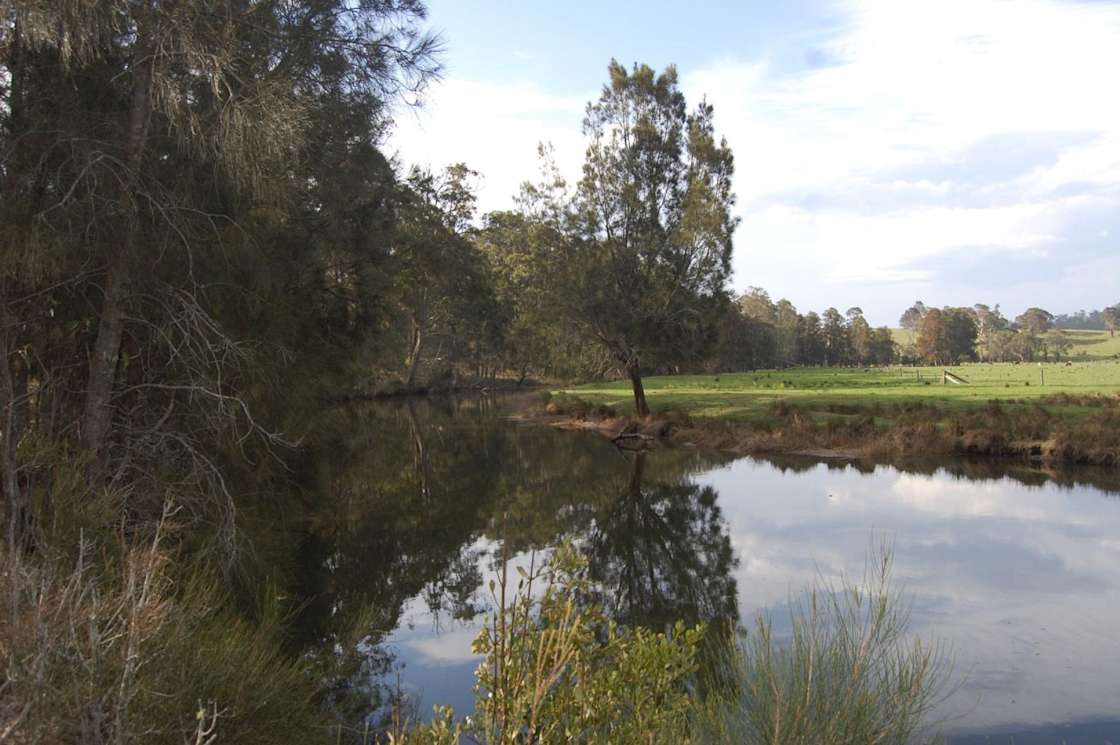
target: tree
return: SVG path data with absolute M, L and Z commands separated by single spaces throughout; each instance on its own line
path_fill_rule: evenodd
M 977 329 L 977 336 L 983 358 L 990 361 L 993 355 L 992 342 L 996 332 L 1006 328 L 1007 322 L 1000 312 L 1000 307 L 997 303 L 993 309 L 984 304 L 979 303 L 973 306 Z
M 822 327 L 821 328 L 825 357 L 824 361 L 826 365 L 831 366 L 840 365 L 846 362 L 849 354 L 849 341 L 844 318 L 837 309 L 829 307 L 823 314 L 821 318 Z
M 897 347 L 890 329 L 886 327 L 879 327 L 872 332 L 871 345 L 871 360 L 874 364 L 885 365 L 892 363 L 895 359 L 897 355 Z
M 1060 361 L 1062 357 L 1068 354 L 1073 345 L 1073 340 L 1059 329 L 1053 329 L 1045 334 L 1042 338 L 1042 348 L 1044 359 L 1052 352 L 1055 361 Z
M 801 364 L 812 365 L 821 365 L 826 364 L 826 352 L 821 320 L 817 313 L 810 311 L 801 317 L 798 327 L 798 347 Z
M 566 330 L 551 304 L 550 282 L 557 274 L 555 247 L 561 244 L 563 239 L 554 229 L 519 212 L 495 212 L 486 216 L 484 226 L 475 239 L 487 262 L 497 301 L 495 310 L 501 315 L 505 330 L 500 355 L 504 366 L 516 370 L 520 380 L 524 380 L 530 370 L 545 372 L 559 370 L 568 375 L 580 374 L 578 359 L 568 354 L 561 338 Z
M 775 304 L 776 322 L 776 350 L 777 358 L 781 366 L 791 366 L 799 364 L 798 332 L 800 320 L 800 316 L 795 306 L 788 300 L 783 298 Z
M 918 353 L 924 360 L 931 364 L 941 364 L 948 361 L 948 353 L 944 328 L 944 320 L 940 310 L 932 308 L 923 316 L 916 345 Z
M 913 305 L 904 312 L 900 318 L 899 322 L 901 327 L 913 334 L 917 333 L 921 326 L 922 321 L 927 312 L 926 307 L 922 301 L 916 301 Z
M 965 308 L 945 308 L 940 310 L 936 309 L 929 309 L 924 318 L 919 333 L 917 348 L 919 355 L 931 364 L 954 364 L 964 359 L 972 359 L 975 355 L 976 325 L 972 310 Z
M 774 366 L 777 354 L 775 331 L 773 326 L 742 313 L 737 306 L 733 306 L 723 316 L 718 323 L 718 335 L 715 352 L 707 367 L 714 372 L 754 370 Z
M 741 311 L 746 316 L 770 324 L 775 324 L 777 320 L 777 310 L 768 293 L 764 289 L 757 287 L 750 287 L 747 292 L 738 299 L 737 303 Z
M 1114 337 L 1116 329 L 1120 326 L 1120 305 L 1116 305 L 1105 308 L 1102 312 L 1102 317 L 1105 325 L 1110 333 L 1110 337 Z
M 873 358 L 873 331 L 863 315 L 862 309 L 858 307 L 852 307 L 847 310 L 849 347 L 855 363 L 861 365 L 870 363 Z
M 233 499 L 227 489 L 230 454 L 215 452 L 228 434 L 250 451 L 248 432 L 278 443 L 250 411 L 251 399 L 276 384 L 276 371 L 305 362 L 345 333 L 378 329 L 367 321 L 380 300 L 371 267 L 383 254 L 396 177 L 377 148 L 393 98 L 421 90 L 436 71 L 436 41 L 415 26 L 425 9 L 417 2 L 216 3 L 120 2 L 47 3 L 12 0 L 0 3 L 0 366 L 0 410 L 21 425 L 5 432 L 3 458 L 24 436 L 59 452 L 89 451 L 83 489 L 96 490 L 110 477 L 115 487 L 148 497 L 128 500 L 128 518 L 144 525 L 166 495 L 201 516 L 200 502 L 222 506 L 225 537 L 232 536 Z M 64 466 L 35 457 L 28 463 L 0 462 L 5 487 L 60 481 L 50 472 Z M 21 494 L 6 494 L 11 519 L 20 515 Z M 52 412 L 48 418 L 23 416 L 33 410 Z M 46 493 L 34 504 L 52 504 Z
M 970 360 L 975 358 L 975 348 L 977 336 L 977 325 L 972 310 L 967 308 L 947 308 L 942 311 L 943 319 L 943 330 L 945 335 L 944 348 L 946 349 L 949 361 L 954 364 L 966 359 Z
M 565 304 L 577 325 L 606 350 L 631 379 L 636 411 L 641 417 L 650 413 L 642 384 L 642 367 L 697 359 L 714 340 L 716 323 L 726 308 L 733 232 L 738 221 L 731 215 L 733 158 L 726 141 L 715 138 L 712 106 L 702 102 L 689 114 L 674 66 L 659 75 L 646 65 L 635 65 L 630 71 L 614 60 L 609 67 L 610 79 L 597 101 L 588 105 L 583 130 L 590 141 L 573 207 L 573 234 L 568 244 L 571 277 Z
M 1015 319 L 1016 324 L 1024 331 L 1031 335 L 1036 336 L 1044 333 L 1051 328 L 1054 318 L 1052 314 L 1045 310 L 1037 307 L 1031 307 Z
M 405 356 L 405 386 L 413 386 L 425 346 L 433 336 L 453 341 L 466 338 L 481 339 L 488 312 L 474 313 L 480 305 L 484 311 L 493 310 L 492 296 L 483 258 L 470 238 L 475 199 L 470 182 L 476 174 L 461 163 L 449 167 L 440 177 L 415 169 L 408 178 L 408 197 L 403 201 L 400 213 L 397 244 L 394 249 L 392 265 L 401 308 L 407 319 L 408 337 Z

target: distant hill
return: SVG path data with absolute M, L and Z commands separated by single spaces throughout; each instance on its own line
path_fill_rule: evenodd
M 1089 361 L 1101 359 L 1116 359 L 1120 352 L 1120 335 L 1110 338 L 1109 331 L 1104 331 L 1069 329 L 1062 330 L 1073 342 L 1073 346 L 1070 352 L 1071 359 L 1078 361 Z

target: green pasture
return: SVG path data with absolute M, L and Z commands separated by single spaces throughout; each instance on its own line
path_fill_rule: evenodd
M 1035 405 L 1040 398 L 1064 394 L 1075 396 L 1120 393 L 1120 362 L 1099 360 L 1066 363 L 996 364 L 975 363 L 949 367 L 831 368 L 801 368 L 714 375 L 655 376 L 644 379 L 647 398 L 653 411 L 684 410 L 694 415 L 738 419 L 765 417 L 768 407 L 781 398 L 810 412 L 841 415 L 855 413 L 864 408 L 908 402 L 934 403 L 949 410 L 983 406 L 995 399 L 1008 406 Z M 614 407 L 623 412 L 632 411 L 632 395 L 629 380 L 587 384 L 564 392 Z M 967 381 L 964 385 L 943 382 L 943 369 Z M 1076 414 L 1089 409 L 1074 402 L 1061 407 L 1066 413 Z
M 1106 331 L 1090 331 L 1066 330 L 1062 332 L 1073 341 L 1073 346 L 1070 352 L 1070 358 L 1076 361 L 1088 361 L 1109 359 L 1114 360 L 1120 359 L 1120 335 L 1112 336 Z

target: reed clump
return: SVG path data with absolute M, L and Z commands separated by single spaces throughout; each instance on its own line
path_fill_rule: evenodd
M 749 745 L 865 745 L 869 743 L 900 745 L 936 739 L 928 716 L 949 691 L 952 672 L 948 654 L 940 644 L 912 637 L 909 632 L 909 607 L 890 585 L 892 551 L 885 546 L 872 553 L 862 582 L 829 583 L 823 580 L 790 603 L 788 633 L 779 633 L 771 615 L 760 613 L 742 640 L 731 644 L 727 665 L 740 686 L 699 706 L 693 731 L 696 743 L 743 743 Z

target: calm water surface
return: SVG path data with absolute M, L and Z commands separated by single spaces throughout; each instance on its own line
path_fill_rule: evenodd
M 309 636 L 318 636 L 345 608 L 375 607 L 383 633 L 361 674 L 398 680 L 425 713 L 437 702 L 469 712 L 475 666 L 470 644 L 490 604 L 486 588 L 505 542 L 515 562 L 527 563 L 530 554 L 569 539 L 586 551 L 605 606 L 619 620 L 659 627 L 676 620 L 743 623 L 760 611 L 772 613 L 780 628 L 789 596 L 821 577 L 860 576 L 873 535 L 894 543 L 896 584 L 913 600 L 913 631 L 951 644 L 963 684 L 937 711 L 953 743 L 1120 743 L 1120 500 L 1111 476 L 1078 471 L 1065 476 L 961 462 L 904 469 L 801 461 L 771 462 L 674 450 L 623 454 L 597 435 L 557 431 L 510 422 L 499 404 L 478 400 L 351 410 L 345 443 L 325 450 L 320 482 L 335 507 L 309 532 L 302 558 L 311 602 L 304 618 Z

